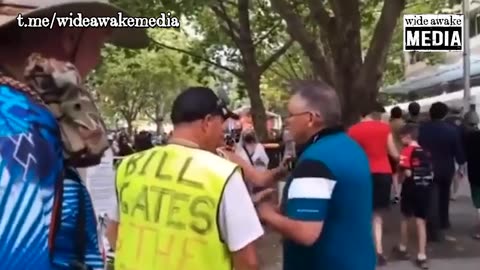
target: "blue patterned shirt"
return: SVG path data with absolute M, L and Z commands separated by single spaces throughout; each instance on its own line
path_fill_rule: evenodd
M 97 231 L 97 224 L 96 217 L 90 195 L 78 176 L 78 173 L 74 171 L 75 179 L 66 179 L 64 182 L 62 212 L 61 225 L 57 234 L 55 247 L 56 251 L 54 263 L 62 266 L 67 267 L 71 261 L 75 259 L 75 250 L 73 238 L 76 233 L 76 225 L 78 221 L 79 205 L 79 196 L 84 196 L 85 226 L 86 241 L 85 248 L 85 256 L 84 260 L 85 264 L 93 270 L 104 270 L 104 263 L 99 242 L 99 237 Z
M 60 265 L 53 265 L 49 256 L 48 241 L 55 191 L 55 184 L 62 180 L 62 171 L 64 167 L 61 138 L 56 120 L 50 112 L 42 106 L 37 104 L 21 92 L 4 85 L 0 85 L 0 270 L 21 270 L 28 269 L 43 270 L 66 269 Z M 56 241 L 58 246 L 54 253 L 53 261 L 60 262 L 68 250 L 62 251 L 60 241 Z M 71 212 L 72 205 L 66 200 L 62 206 L 65 207 L 63 219 Z M 62 235 L 65 229 L 59 229 L 60 236 L 66 241 L 73 242 L 74 236 Z M 69 196 L 71 186 L 67 180 L 65 186 L 65 197 Z M 87 226 L 91 226 L 92 222 L 87 222 Z M 86 230 L 92 232 L 92 227 Z

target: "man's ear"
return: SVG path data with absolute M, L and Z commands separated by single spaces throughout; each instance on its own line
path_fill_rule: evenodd
M 321 114 L 315 113 L 317 114 L 311 114 L 311 123 L 316 126 L 319 126 L 323 124 L 324 122 L 323 116 Z
M 202 127 L 203 130 L 207 130 L 211 123 L 212 119 L 212 115 L 208 114 L 208 115 L 204 117 L 201 123 Z

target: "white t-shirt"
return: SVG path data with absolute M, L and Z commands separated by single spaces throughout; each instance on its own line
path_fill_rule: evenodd
M 256 211 L 242 176 L 239 172 L 235 172 L 230 178 L 227 183 L 220 203 L 219 224 L 222 238 L 227 245 L 230 251 L 234 252 L 239 250 L 256 240 L 263 235 L 264 231 L 256 212 Z M 111 220 L 119 222 L 119 212 L 117 200 L 115 196 L 112 200 L 113 209 L 107 214 Z

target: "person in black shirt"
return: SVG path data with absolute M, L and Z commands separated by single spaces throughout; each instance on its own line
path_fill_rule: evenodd
M 471 195 L 473 203 L 478 213 L 478 224 L 474 234 L 474 239 L 480 240 L 480 155 L 478 151 L 480 148 L 480 131 L 478 127 L 479 120 L 477 115 L 472 113 L 468 114 L 468 112 L 465 116 L 464 123 L 465 128 L 464 131 L 464 145 L 466 157 L 468 164 L 467 168 L 468 174 L 468 178 L 470 183 Z
M 441 230 L 447 230 L 450 226 L 449 214 L 450 194 L 450 189 L 453 177 L 455 173 L 455 162 L 460 166 L 459 170 L 463 170 L 463 166 L 465 162 L 465 157 L 458 130 L 450 124 L 444 121 L 448 111 L 448 106 L 442 102 L 437 102 L 431 105 L 429 112 L 431 121 L 426 122 L 420 125 L 419 132 L 419 139 L 418 141 L 422 148 L 431 153 L 434 173 L 434 183 L 432 199 L 431 212 L 428 222 L 429 241 L 442 241 Z

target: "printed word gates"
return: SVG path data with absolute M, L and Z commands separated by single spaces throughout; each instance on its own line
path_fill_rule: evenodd
M 408 15 L 404 15 L 404 51 L 423 51 L 427 52 L 442 51 L 463 51 L 463 15 L 453 14 L 426 14 L 420 15 L 410 14 Z
M 184 159 L 182 166 L 168 166 L 168 152 L 152 151 L 147 158 L 141 154 L 132 157 L 125 161 L 126 163 L 124 175 L 126 180 L 119 188 L 120 207 L 123 214 L 137 220 L 140 219 L 149 224 L 155 224 L 159 227 L 177 230 L 191 230 L 200 235 L 208 234 L 215 224 L 216 199 L 207 195 L 202 182 L 188 179 L 187 176 L 192 177 L 191 166 L 193 158 Z M 142 181 L 139 183 L 131 184 L 135 181 Z M 149 177 L 141 177 L 147 174 Z

